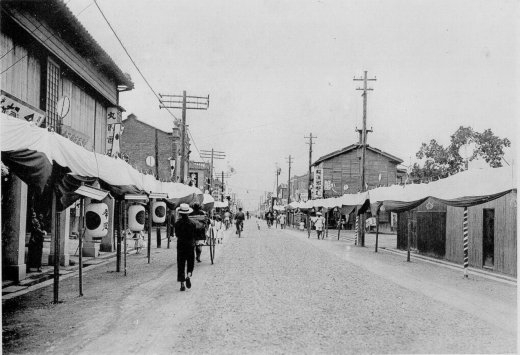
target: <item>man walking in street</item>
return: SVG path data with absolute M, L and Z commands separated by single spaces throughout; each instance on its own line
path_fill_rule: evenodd
M 195 222 L 191 221 L 188 216 L 193 211 L 188 204 L 182 203 L 178 209 L 178 211 L 180 218 L 175 224 L 175 234 L 177 237 L 177 264 L 178 274 L 177 278 L 181 285 L 180 291 L 185 291 L 186 287 L 191 289 L 191 282 L 190 278 L 192 275 L 194 268 L 194 251 L 196 231 L 196 227 Z
M 237 228 L 236 234 L 238 234 L 238 230 L 243 231 L 243 225 L 245 217 L 244 213 L 242 212 L 242 208 L 239 208 L 239 211 L 235 216 L 236 229 Z

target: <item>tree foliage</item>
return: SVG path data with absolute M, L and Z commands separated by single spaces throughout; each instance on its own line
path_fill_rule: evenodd
M 464 169 L 465 163 L 459 152 L 460 148 L 466 144 L 474 143 L 475 147 L 472 156 L 468 157 L 469 161 L 478 158 L 482 158 L 492 167 L 501 167 L 504 154 L 504 148 L 509 147 L 511 144 L 508 138 L 501 138 L 494 135 L 491 129 L 487 129 L 481 133 L 473 130 L 471 127 L 466 127 L 460 126 L 451 136 L 450 144 L 446 147 L 440 144 L 434 139 L 427 143 L 422 143 L 420 149 L 415 155 L 423 163 L 415 163 L 410 174 L 412 180 L 430 180 L 448 176 Z

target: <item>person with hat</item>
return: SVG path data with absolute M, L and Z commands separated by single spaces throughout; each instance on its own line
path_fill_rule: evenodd
M 323 217 L 321 212 L 318 212 L 316 213 L 317 217 L 314 223 L 317 233 L 317 238 L 319 239 L 322 234 L 325 223 L 325 218 Z M 322 240 L 323 238 L 323 237 L 321 238 Z
M 188 216 L 194 210 L 184 203 L 177 209 L 180 217 L 175 223 L 174 227 L 177 238 L 177 268 L 178 270 L 177 279 L 181 284 L 180 291 L 185 291 L 186 287 L 191 289 L 191 282 L 190 278 L 192 275 L 194 268 L 194 264 L 195 258 L 194 251 L 196 232 L 196 226 L 195 222 L 191 221 Z

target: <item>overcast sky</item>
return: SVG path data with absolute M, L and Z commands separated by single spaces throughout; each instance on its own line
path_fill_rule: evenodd
M 519 94 L 519 52 L 519 1 L 410 1 L 356 1 L 202 0 L 133 1 L 127 0 L 97 0 L 100 6 L 145 76 L 157 92 L 165 94 L 211 95 L 209 111 L 188 111 L 187 120 L 195 142 L 194 157 L 198 161 L 197 149 L 226 151 L 227 159 L 216 163 L 217 172 L 232 166 L 237 171 L 230 181 L 233 190 L 250 206 L 257 206 L 260 194 L 275 187 L 275 163 L 282 168 L 281 181 L 287 181 L 287 156 L 295 157 L 291 174 L 304 175 L 308 166 L 308 146 L 304 137 L 311 133 L 317 137 L 312 159 L 357 142 L 356 126 L 361 127 L 363 106 L 359 83 L 352 80 L 367 70 L 369 77 L 377 77 L 368 96 L 368 125 L 375 131 L 367 136 L 369 144 L 401 158 L 408 164 L 422 143 L 434 138 L 444 144 L 449 143 L 449 136 L 461 125 L 470 126 L 479 131 L 489 128 L 497 135 L 511 139 L 516 152 L 518 132 Z M 163 129 L 172 129 L 172 117 L 164 110 L 160 110 L 157 101 L 127 57 L 91 0 L 70 0 L 68 5 L 92 35 L 122 69 L 130 74 L 135 84 L 135 90 L 120 95 L 120 105 L 140 119 Z M 173 110 L 176 117 L 181 117 L 180 110 Z

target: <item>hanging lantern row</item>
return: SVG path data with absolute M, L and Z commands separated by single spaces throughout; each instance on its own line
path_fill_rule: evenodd
M 93 202 L 88 205 L 85 210 L 86 230 L 86 236 L 90 237 L 94 240 L 100 240 L 108 234 L 109 217 L 109 213 L 107 204 L 100 202 Z M 145 227 L 145 207 L 140 204 L 133 204 L 128 209 L 128 226 L 131 231 L 136 232 L 143 231 Z M 166 203 L 163 201 L 155 201 L 152 206 L 153 214 L 152 218 L 154 223 L 161 224 L 166 221 Z
M 99 240 L 106 236 L 108 232 L 109 213 L 107 204 L 100 202 L 95 202 L 89 204 L 86 208 L 85 213 L 86 231 L 86 235 L 94 240 Z

